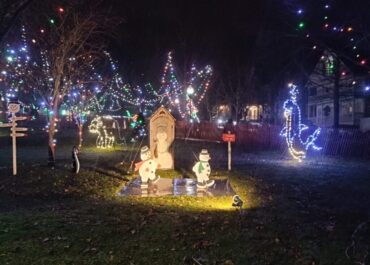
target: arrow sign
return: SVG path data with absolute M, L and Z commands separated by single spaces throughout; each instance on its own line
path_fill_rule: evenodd
M 0 127 L 12 127 L 12 123 L 2 123 L 1 125 L 0 123 Z
M 27 136 L 27 134 L 21 133 L 14 133 L 16 134 L 11 133 L 10 136 L 14 137 L 12 136 L 18 137 L 22 137 Z
M 13 117 L 12 119 L 15 121 L 24 120 L 28 119 L 26 118 L 28 117 Z
M 22 131 L 28 131 L 28 128 L 16 127 L 15 129 L 16 133 L 18 130 L 19 132 Z

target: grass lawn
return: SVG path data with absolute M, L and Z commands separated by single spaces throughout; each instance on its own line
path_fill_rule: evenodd
M 230 197 L 209 198 L 176 197 L 145 198 L 116 196 L 117 190 L 134 176 L 128 175 L 122 165 L 128 165 L 134 156 L 134 149 L 117 148 L 112 151 L 99 152 L 92 147 L 86 148 L 81 154 L 82 172 L 77 175 L 70 173 L 70 146 L 59 148 L 58 168 L 52 169 L 43 166 L 46 153 L 43 147 L 22 146 L 20 172 L 16 177 L 11 176 L 8 162 L 10 155 L 8 146 L 0 156 L 1 163 L 6 165 L 0 171 L 0 264 L 136 264 L 283 264 L 351 264 L 362 259 L 369 246 L 369 229 L 359 229 L 359 233 L 355 234 L 356 248 L 349 252 L 350 260 L 344 252 L 351 243 L 351 237 L 357 226 L 368 221 L 370 208 L 368 192 L 370 185 L 370 170 L 366 162 L 320 159 L 297 164 L 273 154 L 237 154 L 235 170 L 229 176 L 233 187 L 245 202 L 242 212 L 232 208 Z M 213 177 L 226 177 L 228 173 L 222 170 L 225 164 L 224 146 L 198 143 L 187 143 L 176 141 L 176 171 L 160 172 L 161 177 L 174 177 L 188 175 L 194 161 L 192 153 L 197 153 L 204 145 L 212 151 Z

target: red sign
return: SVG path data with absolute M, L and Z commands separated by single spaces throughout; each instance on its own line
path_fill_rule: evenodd
M 224 142 L 235 142 L 235 134 L 222 134 L 222 138 Z

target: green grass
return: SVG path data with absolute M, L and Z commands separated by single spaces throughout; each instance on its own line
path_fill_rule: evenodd
M 228 260 L 230 256 L 221 254 L 222 244 L 235 244 L 232 239 L 237 235 L 237 213 L 231 208 L 231 197 L 210 198 L 178 197 L 144 198 L 132 197 L 118 197 L 114 195 L 124 182 L 118 178 L 114 178 L 90 171 L 83 171 L 78 175 L 69 174 L 62 170 L 30 170 L 26 174 L 15 177 L 10 176 L 2 180 L 1 208 L 5 209 L 0 218 L 0 264 L 129 264 L 130 260 L 134 264 L 180 264 L 185 260 L 202 253 L 214 260 Z M 166 177 L 176 172 L 168 171 Z
M 87 147 L 81 154 L 82 170 L 77 176 L 69 171 L 69 160 L 61 159 L 56 169 L 31 164 L 35 155 L 30 147 L 24 147 L 24 164 L 20 165 L 20 174 L 14 177 L 9 174 L 10 168 L 0 170 L 0 264 L 57 264 L 98 264 L 229 264 L 265 264 L 284 265 L 295 264 L 310 265 L 314 264 L 339 265 L 354 264 L 345 257 L 345 250 L 357 225 L 368 220 L 369 208 L 368 190 L 369 184 L 369 169 L 360 164 L 351 165 L 347 162 L 331 160 L 323 166 L 318 164 L 281 162 L 277 164 L 263 164 L 261 160 L 247 161 L 230 174 L 216 167 L 212 174 L 215 179 L 229 177 L 233 188 L 245 201 L 242 215 L 231 207 L 231 197 L 161 197 L 157 198 L 123 197 L 116 196 L 117 191 L 134 176 L 125 174 L 126 168 L 119 163 L 131 153 L 123 149 L 105 151 Z M 161 177 L 172 178 L 180 176 L 192 176 L 189 172 L 193 161 L 190 155 L 182 155 L 181 143 L 176 146 L 180 153 L 176 155 L 181 162 L 179 170 L 159 171 Z M 60 156 L 69 158 L 70 147 L 59 148 Z M 219 162 L 213 159 L 214 166 Z

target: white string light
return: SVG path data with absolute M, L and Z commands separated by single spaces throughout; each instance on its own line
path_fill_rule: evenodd
M 285 122 L 285 126 L 281 132 L 280 135 L 285 137 L 286 142 L 290 153 L 292 157 L 300 162 L 305 159 L 308 149 L 321 150 L 322 148 L 317 146 L 315 143 L 322 129 L 318 128 L 304 140 L 302 140 L 302 132 L 308 129 L 308 126 L 301 122 L 301 110 L 299 105 L 297 101 L 298 89 L 294 84 L 290 83 L 289 85 L 290 91 L 290 98 L 285 101 L 283 105 L 284 111 Z

